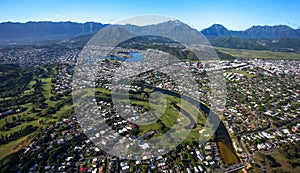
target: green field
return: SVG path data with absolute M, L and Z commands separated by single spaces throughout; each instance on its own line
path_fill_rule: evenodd
M 256 76 L 255 74 L 250 74 L 246 71 L 242 70 L 233 69 L 231 70 L 226 72 L 224 72 L 229 74 L 232 73 L 236 73 L 241 74 L 247 77 L 248 78 L 252 78 Z
M 251 59 L 255 58 L 264 59 L 277 59 L 282 60 L 280 59 L 296 60 L 300 60 L 300 53 L 288 52 L 279 52 L 264 50 L 255 50 L 237 49 L 226 48 L 220 47 L 216 47 L 216 49 L 222 52 L 233 56 L 236 58 L 242 58 Z
M 33 86 L 37 83 L 35 82 L 37 81 L 33 80 L 28 84 L 27 88 L 28 89 L 23 92 L 25 94 L 29 94 L 33 92 Z
M 51 93 L 51 79 L 53 78 L 48 77 L 44 78 L 39 75 L 33 75 L 33 79 L 27 83 L 20 83 L 26 86 L 22 92 L 22 94 L 9 98 L 0 98 L 1 104 L 1 109 L 16 109 L 21 108 L 25 111 L 16 112 L 12 114 L 0 117 L 0 128 L 7 127 L 7 124 L 13 124 L 13 126 L 9 126 L 8 129 L 4 129 L 0 130 L 0 136 L 9 136 L 14 133 L 20 132 L 23 129 L 30 125 L 38 129 L 22 136 L 19 136 L 11 140 L 7 143 L 0 145 L 0 161 L 6 156 L 10 154 L 18 151 L 24 147 L 24 146 L 28 145 L 35 135 L 39 128 L 46 128 L 50 124 L 58 121 L 65 117 L 69 117 L 72 113 L 72 104 L 70 100 L 72 96 L 64 96 L 58 99 L 54 100 L 50 100 L 50 97 L 56 96 Z M 33 99 L 36 94 L 42 94 L 45 100 L 43 101 L 46 106 L 42 108 L 39 106 L 43 103 L 41 101 Z M 42 92 L 38 93 L 35 93 L 36 91 L 35 85 L 37 85 L 37 80 L 41 81 L 41 85 L 37 88 Z M 19 70 L 17 69 L 9 71 L 12 73 L 14 73 Z M 49 113 L 50 108 L 56 112 L 52 113 Z M 18 102 L 25 99 L 25 102 Z M 56 71 L 54 66 L 52 71 Z M 8 102 L 8 104 L 12 106 L 6 106 Z M 11 90 L 15 89 L 12 86 Z M 39 99 L 40 97 L 36 98 Z
M 34 134 L 29 134 L 29 135 L 22 137 L 18 139 L 7 144 L 1 145 L 0 148 L 0 160 L 1 160 L 7 156 L 20 150 L 24 148 L 24 147 L 29 145 L 34 136 Z
M 296 173 L 300 172 L 300 167 L 293 168 L 287 161 L 283 155 L 279 152 L 277 152 L 279 151 L 275 152 L 269 155 L 272 157 L 277 161 L 275 162 L 278 162 L 281 166 L 274 168 L 270 167 L 270 169 L 274 171 L 276 170 L 282 172 L 291 172 Z M 300 158 L 295 158 L 299 164 L 300 161 Z

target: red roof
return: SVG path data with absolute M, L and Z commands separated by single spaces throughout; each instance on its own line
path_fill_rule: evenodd
M 80 170 L 80 172 L 84 172 L 87 171 L 88 168 L 84 167 L 81 167 Z
M 135 128 L 137 126 L 133 123 L 130 124 L 131 128 Z

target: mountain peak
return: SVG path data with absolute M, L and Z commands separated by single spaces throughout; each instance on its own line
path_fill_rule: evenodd
M 179 41 L 185 44 L 190 44 L 203 43 L 203 38 L 196 29 L 191 28 L 190 26 L 178 20 L 170 20 L 168 21 L 156 24 L 143 26 L 129 25 L 120 25 L 119 27 L 126 29 L 127 31 L 132 33 L 138 36 L 145 35 L 152 35 L 170 38 L 171 39 L 175 41 Z
M 228 29 L 221 24 L 214 24 L 211 26 L 209 27 L 216 28 L 220 28 L 218 29 L 222 28 L 220 29 L 226 29 L 226 30 Z
M 227 28 L 220 24 L 214 24 L 208 28 L 204 29 L 201 31 L 203 35 L 204 34 L 206 36 L 211 38 L 212 37 L 218 37 L 227 36 L 231 36 L 230 32 Z

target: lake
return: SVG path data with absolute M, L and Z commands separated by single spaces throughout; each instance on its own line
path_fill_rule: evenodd
M 109 55 L 111 56 L 107 56 L 108 59 L 118 60 L 122 61 L 131 62 L 143 62 L 143 55 L 141 53 L 137 52 L 131 52 L 127 53 L 130 55 L 130 58 L 126 57 L 120 57 Z

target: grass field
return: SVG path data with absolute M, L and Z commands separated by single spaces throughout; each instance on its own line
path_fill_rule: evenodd
M 32 80 L 28 85 L 26 90 L 24 90 L 23 94 L 18 96 L 20 98 L 26 95 L 30 95 L 33 90 L 33 87 L 36 83 L 35 79 L 38 79 L 42 81 L 42 92 L 46 99 L 45 103 L 50 107 L 55 107 L 59 104 L 64 103 L 64 106 L 60 108 L 57 112 L 51 115 L 46 114 L 47 108 L 41 109 L 35 106 L 33 102 L 29 102 L 25 104 L 19 105 L 17 106 L 27 109 L 23 112 L 19 112 L 5 116 L 0 118 L 0 128 L 7 122 L 13 122 L 13 117 L 17 117 L 22 120 L 16 120 L 22 124 L 12 127 L 6 131 L 0 131 L 0 135 L 10 135 L 11 133 L 19 131 L 29 125 L 40 127 L 47 127 L 50 122 L 56 122 L 65 117 L 70 116 L 73 105 L 65 102 L 72 96 L 65 96 L 58 100 L 52 101 L 49 98 L 54 95 L 51 92 L 51 78 L 43 78 L 37 77 Z M 31 133 L 26 135 L 18 138 L 6 144 L 0 145 L 0 160 L 6 156 L 10 154 L 18 151 L 28 144 L 34 137 L 36 132 Z M 37 112 L 31 111 L 33 107 L 36 107 Z M 43 120 L 43 124 L 40 123 L 41 120 Z M 40 117 L 38 114 L 44 115 Z M 14 108 L 15 106 L 10 107 Z
M 300 167 L 293 168 L 290 164 L 288 164 L 287 160 L 285 158 L 280 152 L 277 151 L 271 154 L 268 154 L 271 156 L 282 166 L 274 168 L 270 167 L 269 169 L 273 170 L 273 171 L 286 172 L 299 173 L 300 171 Z M 300 162 L 300 158 L 296 158 L 298 163 Z
M 34 136 L 34 134 L 30 134 L 28 135 L 27 135 L 18 139 L 7 144 L 1 145 L 0 148 L 0 160 L 1 160 L 10 154 L 11 154 L 20 150 L 26 146 L 29 145 Z
M 47 100 L 46 99 L 46 103 L 49 105 L 47 106 L 54 106 L 56 102 L 57 101 L 53 101 L 49 100 L 50 96 L 52 96 L 51 91 L 51 78 L 40 78 L 41 82 L 42 80 L 43 89 L 43 93 Z
M 68 104 L 67 104 L 50 117 L 39 117 L 34 113 L 29 113 L 29 108 L 25 113 L 21 113 L 22 116 L 26 116 L 27 118 L 31 117 L 36 119 L 32 121 L 30 121 L 22 122 L 21 125 L 12 128 L 8 131 L 0 131 L 1 136 L 2 135 L 7 135 L 11 133 L 19 130 L 22 128 L 26 127 L 27 125 L 31 125 L 41 127 L 45 127 L 47 126 L 49 122 L 57 121 L 62 118 L 70 115 L 66 114 L 72 110 L 72 105 Z M 36 132 L 34 132 L 27 135 L 10 142 L 6 144 L 0 146 L 0 160 L 4 158 L 6 156 L 10 154 L 18 151 L 24 147 L 24 146 L 28 145 L 30 141 L 33 137 L 34 137 L 35 133 Z M 18 114 L 14 114 L 6 117 L 8 119 L 12 119 L 9 117 L 14 116 L 18 116 Z M 32 104 L 28 104 L 22 106 L 26 107 L 30 108 Z M 4 124 L 4 119 L 0 119 L 0 124 Z M 45 121 L 42 125 L 38 122 L 41 120 Z M 28 137 L 31 137 L 29 141 Z
M 242 58 L 251 59 L 255 58 L 266 59 L 279 59 L 300 60 L 300 53 L 286 52 L 277 52 L 265 50 L 255 50 L 237 49 L 226 48 L 220 47 L 216 47 L 216 49 L 222 52 L 233 56 L 237 58 Z
M 243 70 L 232 69 L 232 70 L 225 72 L 229 74 L 232 73 L 236 73 L 241 74 L 247 77 L 248 78 L 252 78 L 256 76 L 255 74 L 250 74 Z
M 33 92 L 33 86 L 37 83 L 35 82 L 37 81 L 33 80 L 28 84 L 27 88 L 29 88 L 22 93 L 26 94 L 24 95 L 29 94 L 32 92 Z

